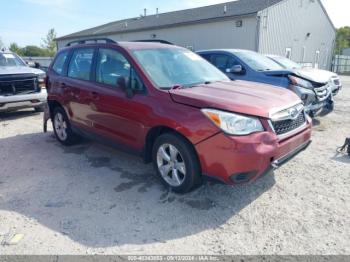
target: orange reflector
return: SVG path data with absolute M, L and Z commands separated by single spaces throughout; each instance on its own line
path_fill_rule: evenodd
M 221 121 L 219 115 L 211 112 L 206 112 L 207 116 L 219 127 L 221 126 Z

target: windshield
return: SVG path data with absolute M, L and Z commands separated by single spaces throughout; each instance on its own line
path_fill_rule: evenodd
M 196 54 L 188 50 L 172 48 L 162 48 L 158 49 L 152 49 L 138 50 L 132 51 L 135 57 L 151 79 L 160 89 L 168 89 L 178 85 L 185 87 L 206 83 L 221 81 L 229 81 L 228 77 L 208 62 Z
M 24 62 L 16 55 L 11 53 L 0 53 L 0 67 L 11 66 L 11 67 L 22 66 L 26 66 Z
M 255 71 L 266 71 L 283 70 L 284 68 L 275 62 L 261 54 L 255 52 L 247 51 L 236 51 L 238 52 L 234 52 L 234 54 Z
M 301 68 L 301 65 L 289 59 L 284 57 L 274 56 L 270 58 L 275 61 L 285 68 L 288 69 L 297 69 Z

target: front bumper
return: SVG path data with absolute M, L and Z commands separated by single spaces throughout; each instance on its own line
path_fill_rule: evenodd
M 292 85 L 288 88 L 294 92 L 300 97 L 304 104 L 305 108 L 305 112 L 311 116 L 311 117 L 315 117 L 321 114 L 325 108 L 328 108 L 330 104 L 329 103 L 331 99 L 332 101 L 332 90 L 331 86 L 326 85 L 323 87 L 313 89 L 309 89 L 297 86 Z M 315 90 L 319 90 L 320 89 L 323 91 L 319 91 L 317 96 L 317 91 Z
M 0 112 L 4 112 L 9 111 L 22 109 L 27 108 L 37 107 L 41 106 L 46 103 L 47 99 L 47 93 L 46 89 L 42 89 L 40 92 L 28 94 L 21 95 L 5 96 L 0 96 Z
M 335 76 L 331 78 L 330 83 L 330 84 L 332 91 L 333 96 L 336 96 L 342 88 L 342 84 L 341 79 L 337 76 Z
M 342 88 L 342 85 L 338 85 L 337 87 L 337 85 L 333 85 L 332 88 L 332 95 L 335 96 L 339 93 Z
M 200 159 L 202 171 L 205 175 L 218 179 L 227 184 L 235 185 L 255 180 L 262 175 L 268 170 L 279 166 L 307 147 L 310 142 L 311 134 L 311 123 L 309 119 L 304 129 L 293 135 L 282 140 L 278 138 L 271 128 L 267 128 L 267 132 L 253 134 L 239 137 L 235 136 L 230 136 L 220 133 L 196 145 L 196 150 Z

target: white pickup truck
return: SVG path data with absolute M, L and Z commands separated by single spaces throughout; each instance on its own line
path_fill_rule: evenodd
M 45 86 L 45 73 L 41 70 L 29 67 L 20 57 L 13 53 L 8 51 L 0 51 L 0 112 L 3 112 L 17 110 L 25 108 L 34 108 L 37 112 L 43 111 L 47 98 L 47 94 Z

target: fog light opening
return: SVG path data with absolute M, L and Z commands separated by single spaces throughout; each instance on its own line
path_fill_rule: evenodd
M 249 172 L 247 172 L 235 174 L 230 177 L 230 180 L 235 184 L 240 184 L 249 182 L 252 179 L 256 176 L 257 172 L 253 171 Z

